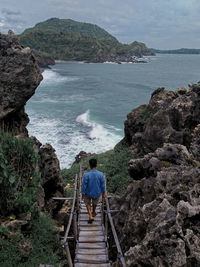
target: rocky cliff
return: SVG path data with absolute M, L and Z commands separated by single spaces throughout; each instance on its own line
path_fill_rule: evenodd
M 112 209 L 120 209 L 120 211 L 114 218 L 116 227 L 120 237 L 120 242 L 122 246 L 128 266 L 153 266 L 157 267 L 172 266 L 200 266 L 200 179 L 200 84 L 191 84 L 188 89 L 180 88 L 176 91 L 167 91 L 162 87 L 153 92 L 152 96 L 148 105 L 144 105 L 132 111 L 127 117 L 125 124 L 125 137 L 121 144 L 129 145 L 131 150 L 138 156 L 129 162 L 129 171 L 130 175 L 133 179 L 133 183 L 128 186 L 126 194 L 123 197 L 112 200 Z
M 42 79 L 42 76 L 38 67 L 35 59 L 30 49 L 28 48 L 23 48 L 20 44 L 18 38 L 10 31 L 8 35 L 4 35 L 0 34 L 0 127 L 7 131 L 11 132 L 15 135 L 20 135 L 27 136 L 27 132 L 26 127 L 29 121 L 28 117 L 24 110 L 24 107 L 29 98 L 34 94 L 35 90 L 39 84 Z
M 18 39 L 11 30 L 8 35 L 0 34 L 0 128 L 4 131 L 9 132 L 14 136 L 21 138 L 29 137 L 26 127 L 29 121 L 28 116 L 25 111 L 25 107 L 26 103 L 35 92 L 42 79 L 42 76 L 34 55 L 30 48 L 26 48 L 22 47 Z M 54 150 L 50 145 L 43 145 L 34 138 L 35 142 L 35 149 L 40 157 L 38 164 L 38 170 L 42 176 L 42 186 L 44 187 L 39 190 L 40 194 L 38 202 L 40 207 L 50 211 L 56 208 L 56 205 L 49 202 L 51 197 L 56 195 L 61 196 L 63 193 L 63 183 L 59 163 Z

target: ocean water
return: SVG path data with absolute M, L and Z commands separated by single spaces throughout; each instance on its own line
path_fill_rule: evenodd
M 49 143 L 56 149 L 56 153 L 60 161 L 61 168 L 68 167 L 72 164 L 76 155 L 82 150 L 87 152 L 96 153 L 100 153 L 113 148 L 124 136 L 124 121 L 128 113 L 133 109 L 142 104 L 148 103 L 152 93 L 156 88 L 161 87 L 173 90 L 182 86 L 187 87 L 188 83 L 192 82 L 196 82 L 200 80 L 200 55 L 156 55 L 158 56 L 148 58 L 148 63 L 144 64 L 111 64 L 107 63 L 103 64 L 86 64 L 79 62 L 62 62 L 58 63 L 50 70 L 46 70 L 42 73 L 44 78 L 33 97 L 28 102 L 26 106 L 26 112 L 29 114 L 30 122 L 28 126 L 29 134 L 35 136 L 43 143 Z

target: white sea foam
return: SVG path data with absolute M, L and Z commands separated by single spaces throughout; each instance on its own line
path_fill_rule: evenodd
M 50 143 L 55 149 L 58 157 L 60 161 L 61 168 L 70 167 L 74 160 L 76 155 L 82 150 L 93 153 L 101 153 L 111 149 L 115 146 L 115 144 L 121 140 L 122 136 L 118 135 L 114 129 L 108 128 L 100 124 L 90 120 L 90 112 L 88 109 L 85 113 L 78 115 L 74 123 L 65 121 L 64 123 L 59 119 L 51 119 L 47 117 L 42 117 L 37 112 L 36 114 L 33 110 L 29 110 L 30 124 L 29 122 L 28 128 L 30 135 L 34 135 L 42 144 L 46 143 Z
M 89 123 L 88 117 L 89 119 L 89 112 L 91 111 L 87 110 L 86 112 L 78 116 L 77 116 L 76 120 L 79 124 L 80 123 L 85 126 L 92 127 L 93 127 L 93 125 L 90 121 Z
M 48 70 L 46 70 L 42 73 L 43 77 L 43 81 L 41 82 L 41 86 L 46 85 L 48 85 L 54 83 L 59 83 L 75 81 L 79 79 L 78 77 L 71 77 L 63 76 L 56 72 L 52 70 L 46 69 Z
M 100 147 L 104 147 L 103 151 L 104 150 L 113 148 L 116 143 L 122 138 L 121 136 L 106 128 L 102 125 L 98 123 L 94 122 L 90 120 L 90 110 L 87 110 L 86 112 L 78 116 L 76 119 L 77 122 L 82 124 L 83 125 L 91 128 L 91 129 L 88 134 L 89 139 L 92 140 L 96 148 L 97 148 L 99 152 L 99 148 Z M 102 149 L 100 149 L 101 150 L 100 152 L 102 152 Z
M 107 61 L 105 61 L 104 64 L 119 64 L 117 62 Z

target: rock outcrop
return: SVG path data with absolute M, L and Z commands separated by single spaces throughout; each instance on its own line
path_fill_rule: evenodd
M 40 52 L 36 50 L 33 50 L 33 53 L 38 65 L 42 70 L 46 68 L 50 68 L 49 65 L 55 65 L 55 60 L 48 55 L 44 53 Z
M 29 121 L 28 115 L 25 113 L 24 108 L 26 103 L 34 93 L 39 84 L 42 79 L 42 76 L 34 55 L 30 48 L 24 48 L 11 30 L 8 35 L 0 34 L 0 129 L 10 132 L 13 135 L 21 138 L 29 136 L 26 127 Z M 36 171 L 41 172 L 42 184 L 38 186 L 38 195 L 37 200 L 39 208 L 51 212 L 55 211 L 59 205 L 55 201 L 51 200 L 52 196 L 62 196 L 64 192 L 63 179 L 62 181 L 60 166 L 54 149 L 49 145 L 42 145 L 37 139 L 33 137 L 35 144 L 34 148 L 35 152 L 39 154 L 40 158 Z
M 0 127 L 7 131 L 11 132 L 12 134 L 17 135 L 27 136 L 28 134 L 26 127 L 29 121 L 28 117 L 24 110 L 24 107 L 29 98 L 34 94 L 35 90 L 39 84 L 42 79 L 42 76 L 32 52 L 29 48 L 23 48 L 20 44 L 18 38 L 14 34 L 10 30 L 8 35 L 0 34 Z
M 59 202 L 52 200 L 52 196 L 62 197 L 64 193 L 64 185 L 59 164 L 57 157 L 53 148 L 50 144 L 47 144 L 40 147 L 39 152 L 40 157 L 39 166 L 41 172 L 42 178 L 42 185 L 44 190 L 45 198 L 45 209 L 50 213 L 54 213 L 58 209 L 61 207 Z
M 159 88 L 153 92 L 151 99 L 148 105 L 143 105 L 135 109 L 127 115 L 127 119 L 125 122 L 125 137 L 122 143 L 128 144 L 135 153 L 143 155 L 147 153 L 155 151 L 159 147 L 160 147 L 165 143 L 175 143 L 182 144 L 189 148 L 191 141 L 192 133 L 194 129 L 200 122 L 200 84 L 193 84 L 188 91 L 184 88 L 181 88 L 175 92 L 176 91 L 167 91 L 163 88 Z
M 182 87 L 176 92 L 166 91 L 162 88 L 157 89 L 152 95 L 149 105 L 144 105 L 134 110 L 128 115 L 128 119 L 125 123 L 125 138 L 121 143 L 128 144 L 138 157 L 129 162 L 129 171 L 130 175 L 133 179 L 133 183 L 128 186 L 126 194 L 120 198 L 111 199 L 111 208 L 121 210 L 118 214 L 114 216 L 114 220 L 119 237 L 121 245 L 125 255 L 127 266 L 149 266 L 162 267 L 166 266 L 181 267 L 200 266 L 200 160 L 200 84 L 190 86 L 189 91 Z

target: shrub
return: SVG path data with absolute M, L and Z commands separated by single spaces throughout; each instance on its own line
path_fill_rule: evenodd
M 27 212 L 32 209 L 32 205 L 36 200 L 37 185 L 38 185 L 40 178 L 40 174 L 35 171 L 36 163 L 38 159 L 38 154 L 35 153 L 33 149 L 33 140 L 28 138 L 24 139 L 18 139 L 12 136 L 11 134 L 0 131 L 0 196 L 1 194 L 0 203 L 0 214 L 5 216 L 11 213 L 14 214 L 20 213 Z
M 1 267 L 9 267 L 13 266 L 24 267 L 35 267 L 41 264 L 47 264 L 57 266 L 64 266 L 65 261 L 67 261 L 63 258 L 62 249 L 59 240 L 59 236 L 57 231 L 54 226 L 54 221 L 48 216 L 41 213 L 39 217 L 35 218 L 31 221 L 31 227 L 30 232 L 27 232 L 26 235 L 20 234 L 18 233 L 8 237 L 8 231 L 6 228 L 0 227 L 0 257 Z M 23 243 L 27 241 L 31 244 L 32 250 L 27 255 L 22 252 L 19 245 Z
M 98 170 L 106 174 L 107 184 L 107 191 L 111 193 L 120 194 L 122 194 L 125 190 L 127 186 L 132 180 L 128 173 L 128 161 L 136 156 L 126 147 L 122 147 L 115 150 L 114 150 L 99 154 L 96 154 L 83 160 L 83 165 L 82 163 L 83 169 L 90 171 L 89 170 L 89 159 L 92 158 L 96 158 L 98 162 Z M 63 178 L 66 183 L 70 181 L 71 183 L 74 181 L 71 177 L 75 177 L 76 173 L 79 173 L 80 165 L 81 164 L 75 164 L 69 169 L 64 169 L 62 172 Z

